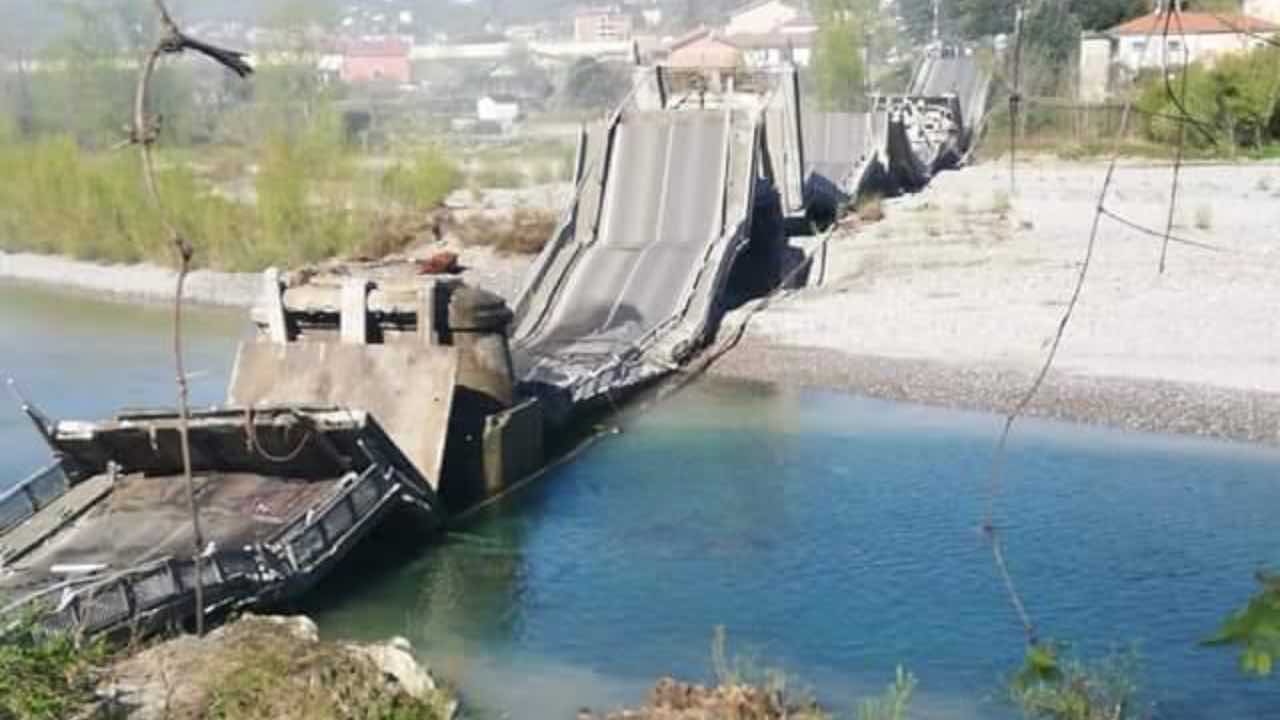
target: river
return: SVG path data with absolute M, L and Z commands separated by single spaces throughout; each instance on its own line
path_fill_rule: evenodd
M 919 677 L 919 718 L 1009 718 L 1000 682 L 1020 662 L 1022 630 L 1007 601 L 978 527 L 988 498 L 987 470 L 998 418 L 872 401 L 841 394 L 706 381 L 642 414 L 624 414 L 615 434 L 430 548 L 367 548 L 301 605 L 330 637 L 373 639 L 406 635 L 439 673 L 459 685 L 472 712 L 479 717 L 568 718 L 583 704 L 600 709 L 637 701 L 664 672 L 706 679 L 715 629 L 724 626 L 733 652 L 782 669 L 846 715 L 857 696 L 881 691 L 900 663 Z M 1280 558 L 1275 508 L 1280 507 L 1280 452 L 1250 446 L 1031 421 L 1019 426 L 995 507 L 1007 535 L 1009 565 L 1044 635 L 1074 643 L 1087 656 L 1134 644 L 1143 658 L 1141 683 L 1159 718 L 1265 718 L 1280 707 L 1280 683 L 1240 677 L 1233 653 L 1196 645 L 1253 591 L 1253 571 Z M 98 417 L 122 405 L 167 404 L 172 396 L 165 308 L 99 303 L 63 293 L 0 285 L 0 373 L 12 374 L 52 415 Z M 189 348 L 198 403 L 218 402 L 244 325 L 239 313 L 200 310 L 193 317 Z M 16 479 L 47 456 L 15 410 L 0 408 L 0 478 Z

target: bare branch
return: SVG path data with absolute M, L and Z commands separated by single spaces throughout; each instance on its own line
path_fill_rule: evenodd
M 139 145 L 144 181 L 149 199 L 160 218 L 176 254 L 178 263 L 173 312 L 172 350 L 176 375 L 179 418 L 179 431 L 183 469 L 192 523 L 195 588 L 196 631 L 198 635 L 204 635 L 203 557 L 205 546 L 192 467 L 189 428 L 190 409 L 189 388 L 183 352 L 183 306 L 185 286 L 194 252 L 194 246 L 180 230 L 165 207 L 156 174 L 153 147 L 159 136 L 160 120 L 149 115 L 151 83 L 160 60 L 166 55 L 179 54 L 189 49 L 209 57 L 243 78 L 253 72 L 242 53 L 212 46 L 187 37 L 176 25 L 163 0 L 153 0 L 160 19 L 160 36 L 155 46 L 149 53 L 141 69 L 135 97 L 134 120 L 130 141 Z

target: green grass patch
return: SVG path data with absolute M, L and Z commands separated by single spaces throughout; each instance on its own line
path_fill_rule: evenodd
M 19 720 L 59 720 L 72 716 L 93 698 L 96 676 L 108 660 L 108 651 L 102 643 L 78 643 L 70 634 L 47 632 L 30 622 L 21 622 L 0 634 L 0 718 Z

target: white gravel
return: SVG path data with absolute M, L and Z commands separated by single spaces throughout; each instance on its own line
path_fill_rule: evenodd
M 777 344 L 826 348 L 856 355 L 932 360 L 953 364 L 1032 369 L 1042 362 L 1078 273 L 1105 170 L 1104 165 L 1039 162 L 1020 167 L 1018 196 L 1009 201 L 1007 169 L 994 163 L 940 175 L 923 193 L 885 202 L 886 220 L 838 237 L 831 246 L 826 285 L 782 301 L 753 321 L 751 335 Z M 1056 369 L 1074 374 L 1192 383 L 1249 391 L 1280 392 L 1280 165 L 1184 167 L 1175 222 L 1176 235 L 1223 248 L 1219 253 L 1174 243 L 1165 274 L 1158 274 L 1161 242 L 1104 217 L 1088 282 L 1061 349 Z M 1126 165 L 1118 169 L 1106 207 L 1137 223 L 1164 229 L 1170 191 L 1171 169 Z
M 885 220 L 837 232 L 830 246 L 824 283 L 778 300 L 751 320 L 741 346 L 717 364 L 717 373 L 764 380 L 828 386 L 894 399 L 1004 411 L 1013 406 L 1042 363 L 1076 281 L 1106 169 L 1105 164 L 1040 160 L 1020 165 L 1017 196 L 1009 198 L 1007 164 L 993 163 L 942 174 L 920 194 L 884 201 Z M 1171 244 L 1165 274 L 1158 273 L 1162 241 L 1103 217 L 1089 277 L 1048 382 L 1032 413 L 1143 429 L 1191 432 L 1280 444 L 1280 164 L 1243 164 L 1184 167 L 1173 231 L 1180 238 L 1221 248 L 1221 252 Z M 1167 217 L 1172 169 L 1124 162 L 1116 172 L 1106 207 L 1130 220 L 1163 231 Z
M 163 301 L 171 299 L 175 290 L 176 274 L 172 269 L 154 265 L 105 265 L 62 257 L 23 253 L 7 253 L 0 250 L 0 278 L 75 288 L 93 293 L 125 299 Z M 189 274 L 185 294 L 190 301 L 201 304 L 235 307 L 248 307 L 253 305 L 262 289 L 261 275 L 254 273 L 230 273 L 201 270 Z

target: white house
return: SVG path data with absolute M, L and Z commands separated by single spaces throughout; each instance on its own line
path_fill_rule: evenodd
M 748 6 L 732 16 L 724 32 L 724 39 L 741 49 L 744 64 L 753 67 L 768 67 L 790 62 L 802 67 L 810 65 L 813 47 L 818 30 L 818 24 L 811 15 L 788 3 L 773 0 L 769 2 L 759 2 Z
M 1254 36 L 1280 33 L 1280 26 L 1261 19 L 1245 15 L 1181 12 L 1169 22 L 1170 32 L 1165 36 L 1166 15 L 1154 13 L 1137 18 L 1107 30 L 1105 34 L 1114 39 L 1112 61 L 1130 71 L 1152 68 L 1179 67 L 1185 62 L 1211 65 L 1218 56 L 1242 52 L 1266 45 L 1264 40 Z
M 1141 70 L 1176 69 L 1184 64 L 1199 63 L 1209 67 L 1220 57 L 1266 46 L 1265 36 L 1280 33 L 1280 24 L 1247 15 L 1182 12 L 1170 19 L 1158 12 L 1130 20 L 1100 33 L 1085 33 L 1081 36 L 1079 59 L 1079 97 L 1084 102 L 1102 102 L 1109 96 L 1117 75 L 1132 76 Z M 1169 19 L 1169 34 L 1163 32 Z
M 765 35 L 801 16 L 801 9 L 797 3 L 784 0 L 759 0 L 741 7 L 730 13 L 729 21 L 724 30 L 725 36 L 742 35 Z
M 492 122 L 498 124 L 505 130 L 509 130 L 520 115 L 520 105 L 514 98 L 506 96 L 490 96 L 486 95 L 477 100 L 477 119 L 482 122 Z
M 1243 9 L 1243 13 L 1247 16 L 1258 18 L 1273 23 L 1280 24 L 1280 0 L 1244 0 Z

